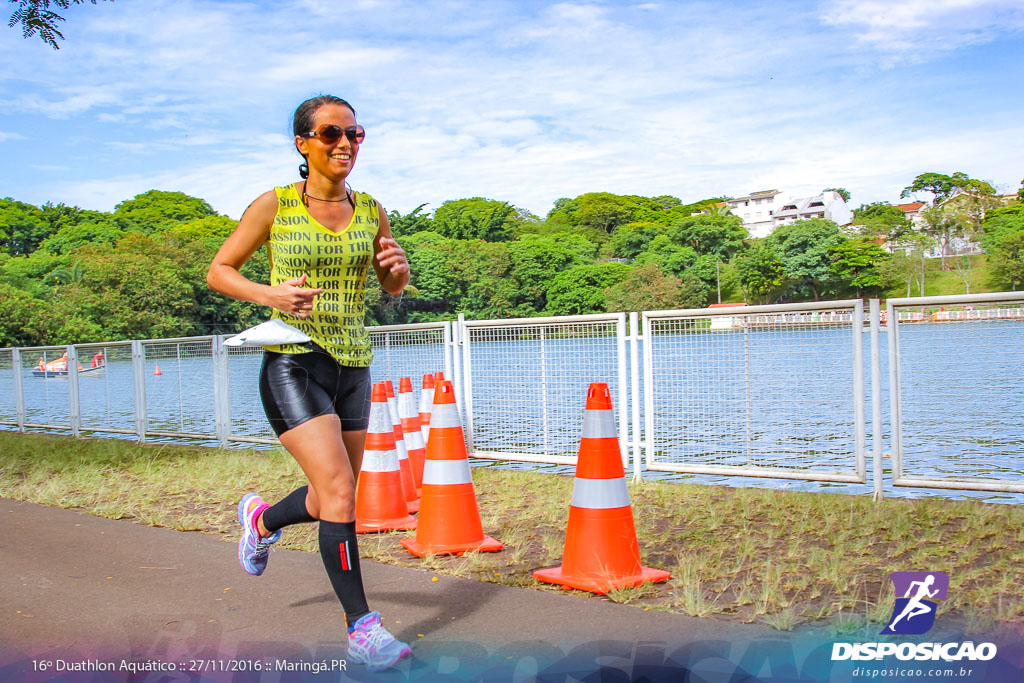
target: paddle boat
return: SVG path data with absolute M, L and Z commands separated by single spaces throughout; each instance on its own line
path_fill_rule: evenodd
M 64 377 L 68 376 L 68 359 L 66 351 L 60 358 L 47 362 L 41 356 L 37 365 L 33 369 L 33 376 L 38 377 Z M 95 374 L 102 370 L 105 365 L 104 353 L 101 351 L 93 356 L 90 367 L 84 368 L 81 363 L 77 363 L 78 375 Z

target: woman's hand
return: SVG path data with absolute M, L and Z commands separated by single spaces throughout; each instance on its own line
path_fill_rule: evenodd
M 409 272 L 409 265 L 404 251 L 392 237 L 388 236 L 380 237 L 380 250 L 376 255 L 379 265 L 393 275 L 398 276 Z
M 267 300 L 268 305 L 284 313 L 290 314 L 304 319 L 308 317 L 312 311 L 315 297 L 324 291 L 320 288 L 303 288 L 307 276 L 304 274 L 298 278 L 292 279 L 270 288 Z

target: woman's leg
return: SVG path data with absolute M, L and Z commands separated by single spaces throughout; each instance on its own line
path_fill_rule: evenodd
M 361 444 L 365 439 L 365 433 L 342 433 L 339 419 L 334 413 L 313 418 L 279 436 L 282 445 L 294 456 L 310 482 L 307 504 L 314 503 L 320 520 L 319 541 L 322 560 L 335 591 L 346 613 L 346 619 L 350 625 L 369 612 L 363 587 L 355 530 L 355 498 L 358 463 L 354 469 L 346 444 L 350 444 L 361 462 Z

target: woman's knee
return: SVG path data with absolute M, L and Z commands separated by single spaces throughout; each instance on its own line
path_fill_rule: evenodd
M 311 492 L 316 498 L 319 509 L 319 518 L 329 521 L 345 522 L 354 520 L 355 514 L 355 482 L 351 477 L 341 475 L 321 483 L 314 491 L 311 486 Z

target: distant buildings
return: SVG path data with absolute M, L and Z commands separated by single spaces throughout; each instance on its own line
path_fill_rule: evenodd
M 916 201 L 909 203 L 899 204 L 895 206 L 902 211 L 907 219 L 911 221 L 915 230 L 920 230 L 925 220 L 921 215 L 921 210 L 927 206 L 924 202 Z
M 804 219 L 819 218 L 830 220 L 841 226 L 849 224 L 853 219 L 852 212 L 839 193 L 833 190 L 828 190 L 812 197 L 794 198 L 784 195 L 780 190 L 767 190 L 750 193 L 746 196 L 730 199 L 725 202 L 731 209 L 733 214 L 741 218 L 744 225 L 751 237 L 766 237 L 779 225 Z

